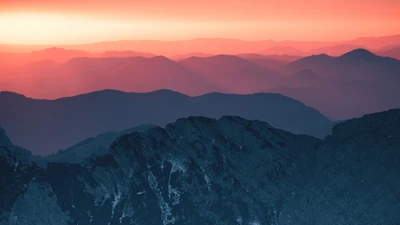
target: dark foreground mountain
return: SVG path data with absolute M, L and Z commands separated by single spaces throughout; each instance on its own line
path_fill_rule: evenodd
M 318 137 L 323 137 L 330 132 L 332 124 L 327 118 L 314 109 L 306 106 L 300 102 L 278 94 L 269 94 L 263 93 L 248 95 L 234 95 L 214 93 L 195 97 L 190 97 L 179 93 L 166 90 L 140 94 L 106 90 L 73 97 L 54 100 L 45 100 L 31 99 L 24 96 L 8 92 L 0 92 L 0 124 L 7 132 L 13 142 L 30 150 L 35 154 L 44 155 L 54 153 L 60 149 L 65 149 L 87 138 L 106 132 L 123 130 L 146 123 L 163 126 L 179 118 L 191 116 L 202 116 L 216 118 L 226 115 L 240 116 L 249 119 L 256 119 L 267 122 L 275 127 L 284 129 L 291 132 L 314 135 Z
M 352 120 L 336 125 L 331 136 L 322 141 L 313 137 L 292 134 L 272 127 L 264 122 L 247 120 L 237 117 L 225 116 L 218 120 L 199 117 L 180 119 L 164 128 L 153 128 L 143 133 L 134 133 L 123 135 L 112 144 L 109 153 L 85 165 L 53 163 L 42 169 L 33 164 L 22 163 L 13 158 L 13 153 L 9 151 L 0 156 L 0 198 L 0 224 L 61 224 L 123 224 L 174 225 L 187 224 L 201 225 L 210 224 L 255 224 L 272 225 L 327 224 L 372 225 L 381 224 L 396 225 L 400 223 L 400 173 L 400 110 L 397 109 Z

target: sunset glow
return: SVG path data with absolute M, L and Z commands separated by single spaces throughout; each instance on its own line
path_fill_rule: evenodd
M 134 40 L 142 39 L 173 40 L 192 39 L 202 37 L 236 38 L 247 40 L 261 40 L 266 39 L 285 40 L 335 41 L 364 36 L 379 36 L 395 34 L 400 32 L 400 17 L 399 2 L 392 0 L 372 0 L 361 3 L 355 0 L 349 1 L 300 1 L 286 0 L 277 2 L 273 1 L 253 0 L 251 4 L 236 0 L 232 1 L 212 1 L 208 0 L 196 3 L 189 1 L 176 0 L 168 1 L 112 1 L 108 0 L 96 1 L 49 1 L 41 0 L 25 1 L 21 0 L 13 1 L 6 0 L 0 2 L 0 44 L 73 44 L 117 40 Z

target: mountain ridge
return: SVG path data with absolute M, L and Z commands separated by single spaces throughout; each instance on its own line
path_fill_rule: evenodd
M 143 133 L 137 132 L 123 135 L 112 143 L 108 154 L 97 157 L 86 165 L 51 163 L 45 169 L 13 163 L 6 163 L 0 154 L 0 165 L 7 180 L 0 180 L 14 185 L 12 189 L 8 185 L 0 194 L 7 201 L 0 205 L 4 220 L 11 224 L 25 225 L 33 222 L 38 224 L 49 225 L 55 222 L 62 225 L 83 223 L 108 224 L 148 224 L 152 225 L 215 224 L 284 224 L 288 225 L 305 224 L 332 224 L 338 221 L 342 224 L 366 225 L 385 224 L 395 224 L 400 221 L 398 200 L 392 196 L 398 196 L 397 186 L 400 182 L 398 167 L 400 139 L 391 137 L 400 135 L 400 109 L 373 114 L 337 125 L 342 129 L 335 129 L 339 133 L 355 127 L 364 131 L 353 136 L 349 139 L 340 139 L 330 136 L 324 140 L 302 135 L 295 135 L 273 127 L 265 122 L 245 119 L 235 116 L 223 116 L 219 120 L 203 117 L 181 118 L 163 128 L 155 127 Z M 368 129 L 371 120 L 376 128 Z M 354 121 L 367 126 L 353 125 Z
M 59 149 L 64 149 L 88 137 L 95 136 L 102 132 L 119 131 L 145 123 L 163 126 L 175 119 L 191 115 L 217 118 L 228 114 L 267 121 L 280 128 L 288 129 L 296 133 L 307 133 L 322 137 L 329 133 L 332 122 L 316 110 L 300 102 L 282 95 L 263 93 L 246 95 L 213 93 L 200 96 L 192 97 L 168 90 L 161 90 L 157 92 L 141 93 L 129 93 L 117 91 L 107 90 L 77 96 L 52 100 L 40 100 L 21 97 L 13 98 L 4 97 L 0 91 L 0 104 L 7 106 L 0 111 L 0 123 L 7 131 L 10 137 L 19 145 L 29 149 L 35 154 L 49 154 Z M 26 114 L 22 109 L 30 106 L 30 115 Z M 42 142 L 46 139 L 47 143 Z

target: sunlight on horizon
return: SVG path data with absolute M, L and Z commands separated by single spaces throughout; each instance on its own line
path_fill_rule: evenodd
M 104 41 L 133 40 L 182 40 L 209 36 L 211 38 L 213 33 L 218 33 L 225 37 L 230 37 L 238 27 L 245 27 L 252 30 L 255 26 L 251 23 L 234 22 L 236 23 L 201 21 L 164 21 L 160 20 L 148 21 L 129 19 L 128 20 L 93 17 L 70 14 L 16 13 L 0 14 L 0 25 L 3 29 L 0 38 L 0 44 L 36 44 L 43 45 L 74 44 L 92 43 Z
M 159 19 L 155 20 L 146 19 L 124 18 L 99 16 L 79 14 L 70 14 L 18 12 L 0 14 L 0 24 L 2 28 L 0 36 L 0 44 L 29 45 L 58 45 L 83 44 L 107 41 L 132 40 L 155 40 L 172 41 L 203 38 L 230 38 L 246 40 L 264 40 L 268 39 L 281 40 L 313 41 L 322 40 L 326 41 L 351 39 L 357 37 L 352 33 L 357 33 L 361 36 L 366 36 L 373 31 L 391 35 L 391 23 L 384 26 L 367 22 L 363 23 L 357 23 L 334 21 L 321 21 L 299 20 L 295 22 L 285 21 L 227 21 L 163 20 Z

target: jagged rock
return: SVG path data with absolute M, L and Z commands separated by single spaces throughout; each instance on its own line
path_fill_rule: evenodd
M 292 134 L 272 127 L 264 122 L 247 120 L 237 117 L 225 116 L 218 120 L 201 117 L 181 118 L 164 129 L 156 127 L 142 133 L 125 134 L 114 141 L 107 154 L 97 157 L 86 165 L 55 163 L 50 163 L 45 169 L 32 166 L 25 179 L 17 180 L 21 172 L 15 173 L 13 164 L 6 163 L 5 157 L 0 156 L 1 169 L 8 172 L 2 175 L 1 185 L 6 188 L 0 192 L 1 199 L 6 199 L 10 203 L 2 205 L 2 221 L 8 220 L 9 224 L 13 224 L 15 215 L 31 215 L 24 212 L 35 212 L 31 219 L 41 224 L 50 224 L 55 221 L 60 224 L 147 224 L 151 225 L 210 224 L 226 225 L 237 224 L 290 225 L 307 224 L 343 224 L 360 225 L 391 224 L 396 225 L 400 223 L 400 174 L 400 110 L 393 110 L 349 121 L 336 125 L 333 134 L 323 141 L 309 136 Z M 5 191 L 13 189 L 14 183 L 25 187 L 15 190 L 18 194 L 12 195 Z M 43 202 L 33 211 L 31 202 L 39 200 Z M 22 209 L 21 204 L 26 204 L 28 208 Z M 49 213 L 37 214 L 41 210 Z

